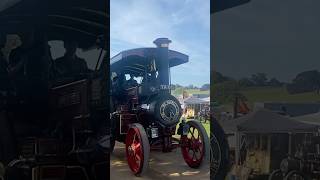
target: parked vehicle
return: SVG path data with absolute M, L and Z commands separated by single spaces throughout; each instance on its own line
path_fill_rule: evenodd
M 209 138 L 202 124 L 197 121 L 181 119 L 182 111 L 180 103 L 175 97 L 171 95 L 170 72 L 170 68 L 188 62 L 188 56 L 179 52 L 167 49 L 171 40 L 164 38 L 159 38 L 153 42 L 158 46 L 155 48 L 142 48 L 123 51 L 111 59 L 111 70 L 112 88 L 111 92 L 112 106 L 111 122 L 112 126 L 112 144 L 114 145 L 116 140 L 125 144 L 128 164 L 130 168 L 135 175 L 141 175 L 147 170 L 150 150 L 156 149 L 160 149 L 164 152 L 169 152 L 175 148 L 180 147 L 185 162 L 192 168 L 198 168 L 209 155 L 210 151 Z

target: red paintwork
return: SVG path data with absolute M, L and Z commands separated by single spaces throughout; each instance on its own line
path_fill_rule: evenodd
M 142 170 L 142 164 L 144 160 L 143 148 L 142 144 L 141 135 L 139 129 L 135 127 L 133 127 L 129 129 L 129 130 L 126 137 L 126 150 L 127 160 L 130 168 L 134 174 L 139 174 Z
M 181 150 L 184 158 L 186 162 L 190 167 L 195 168 L 199 167 L 204 157 L 204 146 L 202 134 L 199 133 L 199 130 L 198 132 L 198 136 L 196 137 L 195 138 L 194 133 L 197 128 L 191 125 L 189 129 L 189 134 L 181 137 Z M 191 135 L 191 137 L 187 137 L 190 135 Z

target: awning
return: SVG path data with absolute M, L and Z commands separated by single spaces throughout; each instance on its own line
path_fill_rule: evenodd
M 156 48 L 135 48 L 137 49 L 132 49 L 120 52 L 120 53 L 113 57 L 112 57 L 110 62 L 111 66 L 111 70 L 114 72 L 120 72 L 131 71 L 137 74 L 146 72 L 145 71 L 145 67 L 149 65 L 153 61 L 156 54 Z M 190 58 L 186 55 L 177 51 L 169 50 L 168 55 L 169 63 L 169 67 L 173 67 L 182 64 L 187 63 L 189 59 Z
M 255 111 L 238 119 L 238 120 L 242 121 L 237 127 L 238 131 L 250 133 L 303 133 L 314 132 L 318 131 L 319 127 L 320 126 L 301 122 L 295 120 L 276 113 L 274 112 L 263 109 L 262 109 Z
M 215 13 L 221 11 L 244 4 L 250 2 L 250 0 L 213 0 L 211 3 L 211 13 Z
M 199 98 L 193 97 L 191 97 L 187 99 L 183 102 L 187 105 L 192 105 L 199 104 L 203 104 L 210 103 L 206 101 Z
M 318 125 L 320 126 L 320 112 L 316 113 L 306 115 L 300 116 L 299 116 L 292 118 L 300 122 L 311 124 Z

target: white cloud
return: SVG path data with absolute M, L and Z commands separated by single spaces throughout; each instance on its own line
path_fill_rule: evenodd
M 180 82 L 179 78 L 189 76 L 191 83 L 202 83 L 202 81 L 209 81 L 210 65 L 209 67 L 210 57 L 210 7 L 209 0 L 143 0 L 125 1 L 111 0 L 111 55 L 115 55 L 120 51 L 127 49 L 141 47 L 154 47 L 153 40 L 160 37 L 167 37 L 172 40 L 171 49 L 187 54 L 190 58 L 190 62 L 186 64 L 172 70 L 177 72 L 180 77 L 172 78 Z M 180 69 L 184 69 L 179 73 Z M 198 78 L 200 80 L 194 80 Z

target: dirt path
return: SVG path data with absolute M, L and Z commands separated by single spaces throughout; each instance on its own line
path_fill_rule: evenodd
M 181 180 L 209 180 L 210 175 L 209 172 L 209 163 L 205 163 L 198 169 L 193 169 L 187 166 L 183 159 L 179 149 L 174 150 L 173 152 L 167 153 L 152 151 L 150 155 L 150 165 L 148 170 L 146 174 L 142 177 L 135 177 L 131 172 L 127 164 L 125 152 L 124 145 L 120 144 L 116 144 L 114 152 L 111 156 L 111 170 L 110 168 L 111 176 L 111 180 Z

